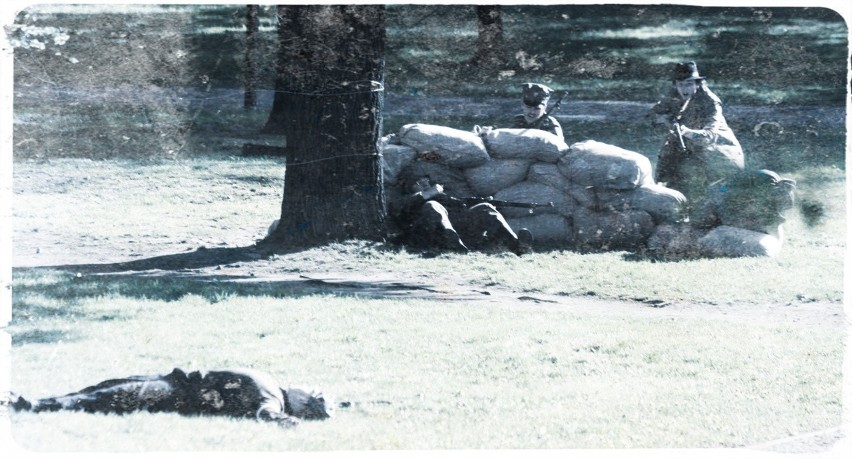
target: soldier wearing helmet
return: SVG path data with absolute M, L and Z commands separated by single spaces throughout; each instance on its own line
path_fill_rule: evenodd
M 554 117 L 547 113 L 547 105 L 554 91 L 547 86 L 536 83 L 524 83 L 522 86 L 522 99 L 523 113 L 516 115 L 513 119 L 512 128 L 531 129 L 539 129 L 556 135 L 559 139 L 564 140 L 564 137 L 561 125 Z

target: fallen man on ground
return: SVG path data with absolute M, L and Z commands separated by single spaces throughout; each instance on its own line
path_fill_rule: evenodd
M 299 389 L 282 389 L 269 374 L 249 369 L 230 369 L 204 372 L 194 371 L 188 374 L 176 367 L 171 373 L 164 375 L 131 376 L 126 378 L 106 380 L 96 385 L 63 396 L 44 398 L 31 402 L 16 394 L 10 394 L 9 405 L 13 410 L 35 412 L 67 410 L 95 413 L 107 413 L 124 414 L 138 411 L 159 412 L 172 412 L 184 415 L 205 415 L 241 418 L 254 418 L 261 421 L 274 422 L 283 427 L 293 427 L 303 420 L 317 420 L 329 418 L 333 410 L 321 393 L 304 391 Z

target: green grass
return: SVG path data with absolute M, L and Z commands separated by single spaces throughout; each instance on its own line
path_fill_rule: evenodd
M 312 295 L 278 282 L 192 279 L 192 269 L 167 276 L 155 273 L 76 274 L 73 267 L 13 269 L 13 322 L 4 330 L 12 336 L 12 389 L 35 397 L 64 393 L 115 375 L 168 372 L 174 366 L 200 369 L 227 366 L 249 366 L 273 373 L 285 385 L 318 387 L 354 405 L 326 423 L 307 423 L 288 433 L 254 422 L 143 414 L 121 417 L 65 413 L 11 415 L 15 440 L 31 449 L 129 451 L 174 450 L 365 450 L 369 449 L 726 447 L 747 445 L 834 426 L 840 422 L 843 343 L 846 338 L 841 329 L 679 317 L 619 315 L 602 310 L 581 313 L 553 305 L 381 300 L 350 296 Z M 402 279 L 469 282 L 474 289 L 500 288 L 605 299 L 643 299 L 712 303 L 734 307 L 770 303 L 795 306 L 812 301 L 841 303 L 845 225 L 844 176 L 838 169 L 804 169 L 796 175 L 803 195 L 823 203 L 823 218 L 811 227 L 795 212 L 788 224 L 788 243 L 778 259 L 733 259 L 655 262 L 623 252 L 581 254 L 564 250 L 542 251 L 530 256 L 444 255 L 430 259 L 378 244 L 350 241 L 274 256 L 268 261 L 285 273 L 357 272 L 362 274 L 396 272 Z M 65 243 L 41 247 L 41 255 L 86 263 L 105 263 L 87 254 L 91 247 L 105 247 L 112 262 L 213 248 L 251 245 L 278 211 L 283 167 L 279 161 L 234 159 L 163 162 L 63 160 L 15 162 L 13 211 L 15 251 L 34 250 L 30 235 Z M 239 268 L 243 262 L 224 262 L 228 268 Z M 250 275 L 251 263 L 240 272 Z
M 69 296 L 60 301 L 35 294 L 16 310 L 17 321 L 8 329 L 13 338 L 12 387 L 36 396 L 70 391 L 116 375 L 168 372 L 173 366 L 205 369 L 239 364 L 272 372 L 287 387 L 317 387 L 353 405 L 328 422 L 308 423 L 286 433 L 256 422 L 141 414 L 123 417 L 79 414 L 11 414 L 14 438 L 27 448 L 52 451 L 251 450 L 356 450 L 389 449 L 727 447 L 749 445 L 792 434 L 831 427 L 840 423 L 841 332 L 672 318 L 629 318 L 603 314 L 577 314 L 562 308 L 532 305 L 521 308 L 488 304 L 377 300 L 313 296 L 295 299 L 264 296 L 231 296 L 216 302 L 191 294 L 172 301 L 148 300 L 115 295 L 92 298 Z M 66 311 L 56 316 L 26 312 L 60 307 Z
M 279 215 L 284 169 L 280 162 L 267 159 L 197 160 L 177 162 L 92 161 L 67 159 L 47 163 L 27 162 L 15 163 L 14 242 L 16 252 L 39 253 L 35 259 L 48 261 L 55 255 L 65 264 L 76 257 L 77 263 L 142 259 L 157 255 L 179 254 L 203 248 L 247 247 L 264 236 L 268 224 Z M 786 242 L 780 257 L 748 259 L 704 259 L 665 263 L 628 252 L 580 253 L 562 249 L 545 250 L 528 257 L 481 255 L 445 255 L 424 261 L 418 254 L 379 244 L 347 242 L 272 257 L 292 272 L 338 271 L 369 272 L 397 272 L 404 277 L 428 276 L 455 277 L 482 285 L 498 285 L 517 290 L 572 295 L 591 295 L 607 299 L 647 298 L 668 301 L 692 301 L 714 303 L 794 303 L 812 301 L 842 302 L 846 225 L 844 172 L 834 168 L 809 168 L 790 176 L 798 180 L 800 201 L 820 203 L 824 215 L 810 226 L 799 211 L 792 211 L 785 226 Z M 87 249 L 113 245 L 109 260 L 87 259 Z M 69 247 L 53 244 L 37 246 L 27 235 L 37 233 L 39 240 L 82 241 Z

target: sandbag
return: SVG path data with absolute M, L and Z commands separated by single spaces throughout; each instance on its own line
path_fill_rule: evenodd
M 609 211 L 601 212 L 581 207 L 573 214 L 572 221 L 575 241 L 578 247 L 599 249 L 634 248 L 643 245 L 654 229 L 653 221 L 649 213 L 639 210 L 629 210 L 622 212 Z
M 572 244 L 573 236 L 569 221 L 566 217 L 556 214 L 542 214 L 525 217 L 506 219 L 510 226 L 516 232 L 523 228 L 527 229 L 531 232 L 535 243 L 560 244 Z
M 463 172 L 468 184 L 474 193 L 480 196 L 491 196 L 500 190 L 511 186 L 524 180 L 530 166 L 530 161 L 526 160 L 512 159 L 493 159 L 477 167 L 465 169 Z
M 687 203 L 685 196 L 678 191 L 659 184 L 644 184 L 632 190 L 602 190 L 595 193 L 600 210 L 611 210 L 620 211 L 628 209 L 636 209 L 643 210 L 649 213 L 657 224 L 664 223 L 673 223 L 682 219 L 683 206 Z
M 710 257 L 775 257 L 780 253 L 782 246 L 781 240 L 768 234 L 724 225 L 713 229 L 697 241 L 702 255 Z
M 593 187 L 575 184 L 570 182 L 565 191 L 581 206 L 591 209 L 596 209 L 598 205 L 596 196 Z
M 568 151 L 568 145 L 557 136 L 549 132 L 537 129 L 500 128 L 481 131 L 481 137 L 490 156 L 494 158 L 509 159 L 524 159 L 555 163 Z
M 535 214 L 539 214 L 558 213 L 564 216 L 568 216 L 572 214 L 577 205 L 570 196 L 563 192 L 549 186 L 533 182 L 524 181 L 499 191 L 494 195 L 495 199 L 509 201 L 531 203 L 546 203 L 551 202 L 555 205 L 551 208 L 541 208 L 533 210 Z M 506 218 L 518 218 L 531 215 L 528 209 L 503 207 L 500 210 Z
M 527 180 L 533 182 L 547 185 L 561 191 L 566 191 L 570 184 L 567 178 L 560 172 L 555 164 L 536 162 L 531 165 L 527 176 Z
M 410 147 L 391 143 L 386 141 L 380 141 L 378 145 L 384 183 L 389 184 L 395 184 L 398 179 L 401 172 L 416 156 L 416 151 Z
M 652 170 L 650 160 L 642 154 L 611 145 L 591 140 L 572 144 L 569 150 L 557 163 L 560 171 L 571 181 L 576 184 L 604 189 L 617 189 L 622 190 L 633 189 L 644 184 L 653 182 Z
M 407 193 L 411 192 L 410 187 L 419 179 L 423 177 L 429 177 L 431 183 L 443 185 L 445 193 L 451 196 L 460 197 L 467 197 L 474 196 L 461 170 L 431 161 L 424 161 L 416 159 L 404 168 L 400 174 L 398 182 L 403 190 Z
M 400 129 L 398 138 L 401 143 L 416 150 L 418 154 L 427 157 L 434 157 L 433 161 L 446 166 L 461 168 L 474 167 L 482 164 L 487 161 L 489 157 L 482 139 L 477 134 L 448 127 L 425 124 L 407 124 Z

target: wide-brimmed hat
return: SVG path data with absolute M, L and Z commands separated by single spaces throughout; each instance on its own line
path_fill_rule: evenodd
M 692 80 L 704 80 L 705 78 L 699 74 L 696 63 L 692 61 L 681 63 L 675 64 L 672 80 L 673 82 Z
M 553 91 L 552 89 L 544 85 L 536 83 L 522 83 L 523 100 L 523 103 L 528 106 L 533 107 L 547 103 Z

